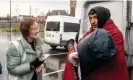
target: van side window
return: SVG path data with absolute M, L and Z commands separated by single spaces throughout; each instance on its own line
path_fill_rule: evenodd
M 64 32 L 78 32 L 80 28 L 80 24 L 76 23 L 72 23 L 64 22 Z
M 54 22 L 50 21 L 52 22 L 47 22 L 46 30 L 49 31 L 59 31 L 60 27 L 60 22 Z

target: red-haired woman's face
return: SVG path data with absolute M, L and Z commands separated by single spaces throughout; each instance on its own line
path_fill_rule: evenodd
M 29 36 L 28 37 L 35 39 L 37 38 L 39 31 L 39 27 L 37 22 L 36 21 L 32 24 L 34 25 L 31 25 L 29 33 Z

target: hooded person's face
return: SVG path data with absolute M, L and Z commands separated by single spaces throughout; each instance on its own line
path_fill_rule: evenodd
M 89 13 L 88 15 L 89 15 L 90 22 L 93 30 L 95 30 L 97 28 L 103 28 L 105 24 L 110 18 L 110 10 L 106 8 L 99 6 L 92 8 Z M 91 13 L 92 10 L 93 13 Z
M 97 29 L 98 27 L 98 21 L 97 14 L 92 14 L 94 15 L 89 15 L 90 22 L 93 30 Z

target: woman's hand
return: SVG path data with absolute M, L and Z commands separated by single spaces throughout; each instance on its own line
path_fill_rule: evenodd
M 37 67 L 35 71 L 38 73 L 42 71 L 43 65 L 44 64 L 40 65 L 38 68 Z

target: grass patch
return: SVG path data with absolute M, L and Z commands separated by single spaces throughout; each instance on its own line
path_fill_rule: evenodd
M 10 28 L 0 28 L 0 32 L 16 32 L 20 32 L 19 28 L 12 28 L 12 31 L 11 30 Z M 39 32 L 44 32 L 44 29 L 40 27 Z
M 0 32 L 11 32 L 11 29 L 9 28 L 0 28 Z M 20 32 L 19 28 L 12 28 L 12 32 Z
M 40 27 L 39 32 L 44 32 L 44 28 Z

